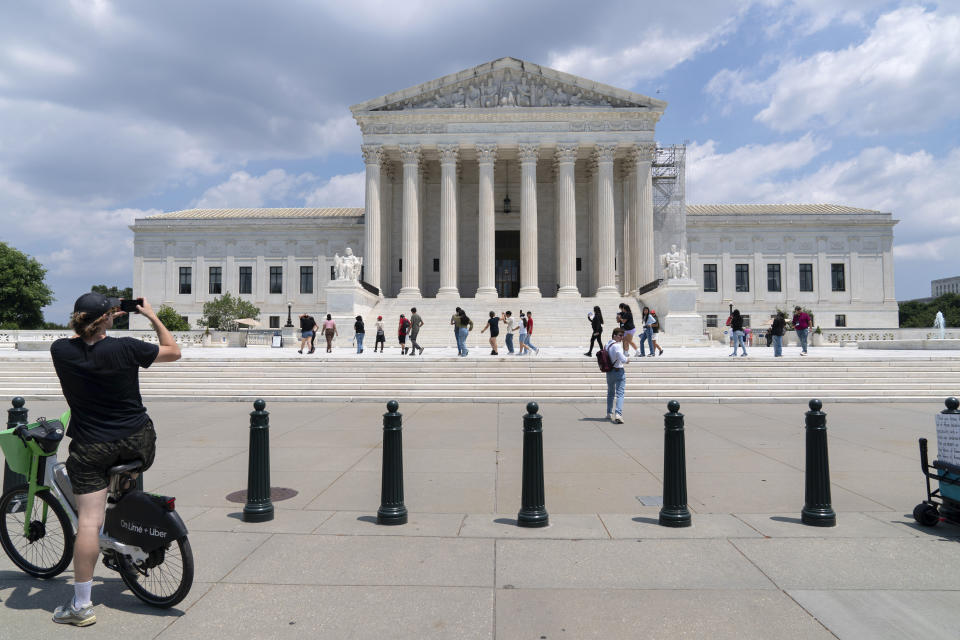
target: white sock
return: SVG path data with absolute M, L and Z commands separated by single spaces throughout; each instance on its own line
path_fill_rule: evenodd
M 91 598 L 92 580 L 85 582 L 75 582 L 74 607 L 78 609 L 88 605 L 92 603 Z

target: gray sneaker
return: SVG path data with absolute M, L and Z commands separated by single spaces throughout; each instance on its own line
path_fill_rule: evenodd
M 623 419 L 621 413 L 616 413 L 618 414 L 615 414 L 614 422 L 617 424 L 623 424 Z
M 93 605 L 89 604 L 79 609 L 74 608 L 74 600 L 72 596 L 67 604 L 56 608 L 52 618 L 54 622 L 62 624 L 70 624 L 81 627 L 94 624 L 96 621 Z

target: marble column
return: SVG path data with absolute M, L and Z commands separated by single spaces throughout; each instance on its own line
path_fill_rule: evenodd
M 497 291 L 495 285 L 495 227 L 494 204 L 494 168 L 497 152 L 497 144 L 476 144 L 476 152 L 479 169 L 478 264 L 478 288 L 475 294 L 477 298 L 497 298 Z
M 401 144 L 400 150 L 403 167 L 402 245 L 402 261 L 401 288 L 397 298 L 422 298 L 419 286 L 419 266 L 418 262 L 420 238 L 419 219 L 419 165 L 421 158 L 421 146 L 417 144 Z
M 540 298 L 541 294 L 538 283 L 539 279 L 538 258 L 537 165 L 539 157 L 539 144 L 519 143 L 518 152 L 521 164 L 521 246 L 520 289 L 517 297 L 526 298 Z
M 633 236 L 633 249 L 635 257 L 634 272 L 634 288 L 640 288 L 660 277 L 654 246 L 653 193 L 651 169 L 655 145 L 651 143 L 637 146 L 633 154 L 636 165 L 635 198 Z
M 365 281 L 376 288 L 381 289 L 381 188 L 381 166 L 383 159 L 383 152 L 382 145 L 362 145 L 361 150 L 365 162 L 366 172 L 365 213 L 364 223 L 365 227 L 365 241 L 363 257 L 365 262 L 364 277 Z
M 557 168 L 558 234 L 559 241 L 557 246 L 559 271 L 558 276 L 559 289 L 556 297 L 574 298 L 581 297 L 577 285 L 576 258 L 576 221 L 575 176 L 574 170 L 578 147 L 576 143 L 558 143 L 556 153 Z
M 638 288 L 636 273 L 636 266 L 638 262 L 636 252 L 635 230 L 637 222 L 636 162 L 630 153 L 622 162 L 623 208 L 623 279 L 621 290 L 626 297 L 632 295 Z
M 438 146 L 441 169 L 440 235 L 441 243 L 440 270 L 440 287 L 437 293 L 437 298 L 459 298 L 457 283 L 458 276 L 457 263 L 457 163 L 459 151 L 459 144 L 442 144 Z
M 597 266 L 598 282 L 596 297 L 619 297 L 616 286 L 614 201 L 613 176 L 613 165 L 616 143 L 600 143 L 595 146 L 595 155 L 598 165 L 598 193 L 597 202 L 598 224 L 598 262 Z

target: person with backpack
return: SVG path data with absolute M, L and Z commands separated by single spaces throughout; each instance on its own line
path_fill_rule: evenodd
M 738 345 L 742 350 L 742 357 L 747 356 L 744 340 L 745 333 L 744 332 L 743 319 L 738 309 L 734 309 L 728 319 L 727 323 L 730 327 L 734 340 L 733 351 L 729 356 L 734 358 L 737 354 Z
M 605 373 L 607 384 L 607 416 L 610 421 L 619 424 L 623 424 L 622 411 L 623 401 L 625 393 L 625 372 L 624 365 L 628 363 L 629 359 L 622 344 L 624 333 L 623 328 L 617 327 L 612 332 L 611 339 L 604 348 L 598 350 L 596 355 L 600 369 Z
M 363 342 L 365 335 L 365 328 L 362 316 L 358 314 L 355 319 L 355 323 L 354 325 L 357 354 L 363 354 Z
M 652 347 L 651 345 L 651 355 L 653 355 L 653 348 L 657 348 L 657 355 L 662 357 L 663 349 L 658 345 L 657 337 L 660 330 L 660 324 L 659 319 L 655 311 L 651 309 L 650 314 L 654 322 L 649 326 L 652 331 L 651 338 Z
M 774 352 L 774 357 L 782 357 L 782 342 L 786 326 L 786 316 L 784 312 L 778 312 L 773 321 L 770 331 Z
M 405 314 L 400 314 L 398 330 L 398 340 L 401 347 L 401 355 L 406 355 L 407 351 L 406 340 L 407 335 L 410 329 L 410 321 L 406 319 Z
M 382 320 L 382 316 L 378 316 L 376 324 L 376 333 L 374 353 L 378 352 L 377 351 L 377 346 L 379 345 L 381 354 L 383 352 L 385 341 L 385 334 Z
M 588 319 L 591 324 L 591 329 L 592 333 L 588 350 L 584 355 L 589 357 L 593 356 L 594 341 L 599 349 L 602 349 L 602 332 L 603 318 L 601 310 L 599 306 L 594 306 L 593 311 L 587 315 Z
M 467 339 L 469 331 L 473 330 L 474 326 L 472 322 L 463 309 L 459 309 L 457 317 L 459 330 L 458 331 L 458 347 L 461 351 L 460 356 L 465 357 L 469 354 L 469 350 L 467 347 Z

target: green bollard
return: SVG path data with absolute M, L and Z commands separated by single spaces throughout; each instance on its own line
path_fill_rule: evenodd
M 537 402 L 529 402 L 526 408 L 528 413 L 523 416 L 523 448 L 521 508 L 518 513 L 517 524 L 520 527 L 536 528 L 549 526 L 549 517 L 545 505 L 542 417 L 538 412 L 539 408 Z
M 831 527 L 836 525 L 836 514 L 832 508 L 829 469 L 826 418 L 826 414 L 821 411 L 822 401 L 813 398 L 809 403 L 810 411 L 805 413 L 806 431 L 805 500 L 801 515 L 802 523 L 813 526 Z
M 243 509 L 242 520 L 246 522 L 258 523 L 274 520 L 274 508 L 271 501 L 269 446 L 269 412 L 265 411 L 265 400 L 257 399 L 254 403 L 254 411 L 250 413 L 250 434 L 249 445 L 247 501 Z
M 408 523 L 408 513 L 404 503 L 403 469 L 402 454 L 402 415 L 398 411 L 399 405 L 396 400 L 392 400 L 387 403 L 387 413 L 383 415 L 383 446 L 381 496 L 381 505 L 378 510 L 377 517 L 377 523 L 383 525 L 400 525 Z
M 667 405 L 668 413 L 664 415 L 664 468 L 663 505 L 659 513 L 659 525 L 679 528 L 691 526 L 692 520 L 687 505 L 685 458 L 684 415 L 679 413 L 680 405 L 676 400 L 670 400 Z
M 23 397 L 18 396 L 12 399 L 12 408 L 8 409 L 8 413 L 7 430 L 15 427 L 28 424 L 28 410 L 25 406 L 25 401 Z M 27 478 L 20 474 L 13 472 L 4 461 L 4 467 L 3 490 L 4 493 L 11 488 L 27 482 Z

